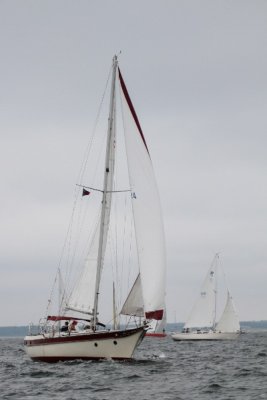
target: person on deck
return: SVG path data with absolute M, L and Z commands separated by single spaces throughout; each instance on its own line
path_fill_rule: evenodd
M 76 329 L 77 321 L 73 320 L 71 321 L 70 322 L 68 327 L 69 333 L 70 333 L 74 331 L 76 331 Z
M 63 332 L 68 332 L 68 322 L 66 321 L 64 325 L 61 327 L 60 331 Z

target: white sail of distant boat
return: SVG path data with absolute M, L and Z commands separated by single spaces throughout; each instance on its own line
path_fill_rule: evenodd
M 81 185 L 82 194 L 89 194 L 89 190 L 101 193 L 101 210 L 100 217 L 96 225 L 84 266 L 75 284 L 69 294 L 64 289 L 64 297 L 61 301 L 61 311 L 56 315 L 47 315 L 43 330 L 36 335 L 29 335 L 25 337 L 24 344 L 27 352 L 31 359 L 52 362 L 61 360 L 80 359 L 99 359 L 103 358 L 124 359 L 131 358 L 135 349 L 141 342 L 148 328 L 144 320 L 133 328 L 117 329 L 117 321 L 114 321 L 114 329 L 108 330 L 99 320 L 100 309 L 99 304 L 100 296 L 106 296 L 100 289 L 103 272 L 111 214 L 112 198 L 119 192 L 127 192 L 131 196 L 140 275 L 137 279 L 138 284 L 129 295 L 125 307 L 126 313 L 139 318 L 139 313 L 147 319 L 154 319 L 160 321 L 163 317 L 165 306 L 165 243 L 159 196 L 148 148 L 142 130 L 119 68 L 116 55 L 113 60 L 111 88 L 106 147 L 106 154 L 103 169 L 104 178 L 102 188 Z M 120 87 L 123 113 L 123 120 L 129 177 L 129 189 L 114 191 L 114 170 L 117 144 L 116 129 L 116 85 Z M 132 308 L 132 297 L 139 301 L 140 311 Z M 115 295 L 115 289 L 113 285 L 113 293 L 112 312 L 116 314 Z M 82 325 L 82 329 L 74 328 Z
M 204 281 L 201 288 L 196 301 L 190 314 L 185 324 L 185 328 L 204 327 L 213 328 L 215 323 L 216 292 L 215 266 L 216 265 L 212 265 L 208 272 Z
M 216 331 L 220 332 L 224 332 L 228 333 L 233 332 L 239 332 L 240 330 L 240 324 L 238 315 L 234 305 L 232 297 L 228 289 L 227 296 L 227 301 L 223 312 L 217 324 L 216 325 Z
M 209 269 L 192 310 L 184 325 L 183 331 L 180 333 L 176 333 L 172 334 L 172 338 L 177 341 L 184 340 L 214 340 L 233 339 L 237 338 L 240 332 L 240 325 L 238 316 L 234 306 L 232 298 L 228 288 L 227 291 L 227 299 L 224 310 L 218 322 L 216 324 L 217 298 L 217 285 L 218 265 L 219 255 L 216 253 L 213 263 Z

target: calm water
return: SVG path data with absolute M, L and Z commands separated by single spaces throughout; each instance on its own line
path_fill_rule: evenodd
M 175 400 L 182 399 L 186 400 L 203 399 L 221 400 L 234 399 L 267 399 L 267 332 L 250 332 L 240 337 L 238 341 L 186 343 L 175 342 L 169 337 L 164 339 L 146 338 L 135 354 L 135 360 L 128 362 L 102 361 L 98 362 L 84 361 L 75 361 L 53 364 L 32 362 L 23 351 L 23 338 L 0 338 L 0 375 L 1 399 L 52 399 L 60 399 L 69 400 L 82 399 L 103 400 L 108 399 L 121 400 L 132 399 L 153 400 L 158 399 Z

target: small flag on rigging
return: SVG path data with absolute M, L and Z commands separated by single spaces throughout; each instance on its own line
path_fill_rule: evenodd
M 90 192 L 84 188 L 83 189 L 82 196 L 90 195 Z

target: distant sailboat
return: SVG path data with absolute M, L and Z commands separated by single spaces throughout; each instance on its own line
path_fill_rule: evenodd
M 240 333 L 240 326 L 239 319 L 234 306 L 232 298 L 228 289 L 227 290 L 227 298 L 224 310 L 218 322 L 216 324 L 217 294 L 217 283 L 218 263 L 219 255 L 216 254 L 213 262 L 201 287 L 199 295 L 187 320 L 181 333 L 175 333 L 171 335 L 172 339 L 177 341 L 186 340 L 213 340 L 236 339 Z
M 114 169 L 117 143 L 116 138 L 116 84 L 120 87 L 126 148 L 128 166 L 130 190 L 123 190 L 129 193 L 132 203 L 136 239 L 142 290 L 142 305 L 146 319 L 162 320 L 164 311 L 165 279 L 165 253 L 163 227 L 158 192 L 151 161 L 146 142 L 133 106 L 119 68 L 116 55 L 113 60 L 110 103 L 106 144 L 106 155 L 103 170 L 104 177 L 102 189 L 82 187 L 82 195 L 88 195 L 92 189 L 101 193 L 101 212 L 97 223 L 83 270 L 68 296 L 62 288 L 64 296 L 60 302 L 60 308 L 57 315 L 47 315 L 41 331 L 37 335 L 30 334 L 24 338 L 24 343 L 27 354 L 34 360 L 52 362 L 61 360 L 82 359 L 100 359 L 104 358 L 121 359 L 127 359 L 131 358 L 136 348 L 142 340 L 148 328 L 147 322 L 142 320 L 140 324 L 132 328 L 119 329 L 114 314 L 114 324 L 111 330 L 105 328 L 103 324 L 99 322 L 99 298 L 106 295 L 100 289 L 109 228 L 112 199 L 115 192 L 124 192 L 114 190 Z M 116 315 L 115 299 L 110 307 Z M 76 329 L 77 326 L 82 326 L 82 329 Z M 112 282 L 114 298 L 115 290 Z

